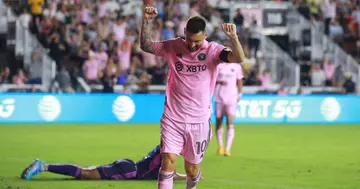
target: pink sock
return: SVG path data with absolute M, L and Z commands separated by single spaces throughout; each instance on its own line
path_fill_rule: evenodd
M 216 130 L 217 139 L 218 143 L 219 146 L 223 146 L 223 127 L 220 127 L 220 128 Z
M 201 171 L 199 171 L 197 175 L 198 176 L 192 177 L 187 176 L 186 179 L 186 189 L 195 189 L 197 184 L 200 180 L 201 176 Z
M 172 189 L 173 187 L 173 180 L 174 172 L 168 172 L 161 170 L 160 170 L 158 178 L 158 189 Z
M 226 146 L 226 150 L 230 150 L 231 148 L 235 133 L 234 128 L 234 127 L 231 123 L 231 126 L 230 124 L 227 130 L 227 139 Z

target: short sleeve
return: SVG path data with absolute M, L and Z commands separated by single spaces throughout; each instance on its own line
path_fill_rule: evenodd
M 169 41 L 161 41 L 159 42 L 152 42 L 152 46 L 154 51 L 154 53 L 156 56 L 160 56 L 164 57 L 168 51 L 169 49 Z
M 243 77 L 243 73 L 242 68 L 240 64 L 238 64 L 237 80 L 238 79 L 239 80 L 243 79 L 244 75 Z

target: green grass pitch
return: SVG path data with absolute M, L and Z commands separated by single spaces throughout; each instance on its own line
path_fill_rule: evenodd
M 196 188 L 201 189 L 340 189 L 360 189 L 360 125 L 332 125 L 246 125 L 236 125 L 236 134 L 231 157 L 216 156 L 216 139 L 214 134 L 202 165 L 202 174 L 204 178 Z M 56 124 L 0 124 L 0 188 L 15 189 L 75 189 L 83 188 L 90 189 L 107 188 L 142 189 L 157 188 L 157 181 L 80 181 L 64 179 L 65 177 L 47 173 L 43 173 L 34 177 L 30 182 L 19 179 L 20 172 L 37 157 L 48 163 L 70 163 L 82 166 L 88 166 L 109 163 L 117 159 L 126 158 L 138 160 L 152 149 L 159 141 L 159 126 L 154 124 L 66 124 L 62 125 Z M 174 184 L 174 189 L 182 189 L 186 187 L 184 181 L 179 181 Z M 178 158 L 178 172 L 183 172 L 183 158 Z

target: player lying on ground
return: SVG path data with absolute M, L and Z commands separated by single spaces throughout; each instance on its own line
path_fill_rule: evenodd
M 78 166 L 69 164 L 46 164 L 38 159 L 36 160 L 22 172 L 21 177 L 23 179 L 30 180 L 34 176 L 42 172 L 50 172 L 63 175 L 70 176 L 80 180 L 157 180 L 161 164 L 160 146 L 156 146 L 152 151 L 141 160 L 137 162 L 135 162 L 129 159 L 124 159 L 118 160 L 112 163 L 107 165 L 95 166 L 87 168 L 82 168 Z M 179 180 L 186 180 L 186 175 L 175 173 L 174 179 Z
M 242 85 L 243 74 L 241 65 L 236 63 L 232 63 L 228 64 L 223 63 L 218 66 L 218 73 L 215 90 L 216 114 L 216 133 L 218 144 L 218 148 L 217 153 L 220 155 L 230 156 L 231 154 L 230 152 L 235 133 L 233 122 L 236 112 L 236 106 L 240 99 L 242 90 Z M 224 117 L 226 117 L 226 123 L 227 127 L 226 136 L 226 148 L 224 153 L 223 140 L 223 131 L 222 122 Z

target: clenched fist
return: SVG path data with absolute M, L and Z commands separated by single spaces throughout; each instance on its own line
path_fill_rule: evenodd
M 226 24 L 222 24 L 222 29 L 225 34 L 230 38 L 234 38 L 236 37 L 237 39 L 238 35 L 237 37 L 236 25 L 234 24 L 228 23 L 224 23 Z
M 143 13 L 143 18 L 146 20 L 151 20 L 155 18 L 158 14 L 158 12 L 156 8 L 152 7 L 145 7 Z

